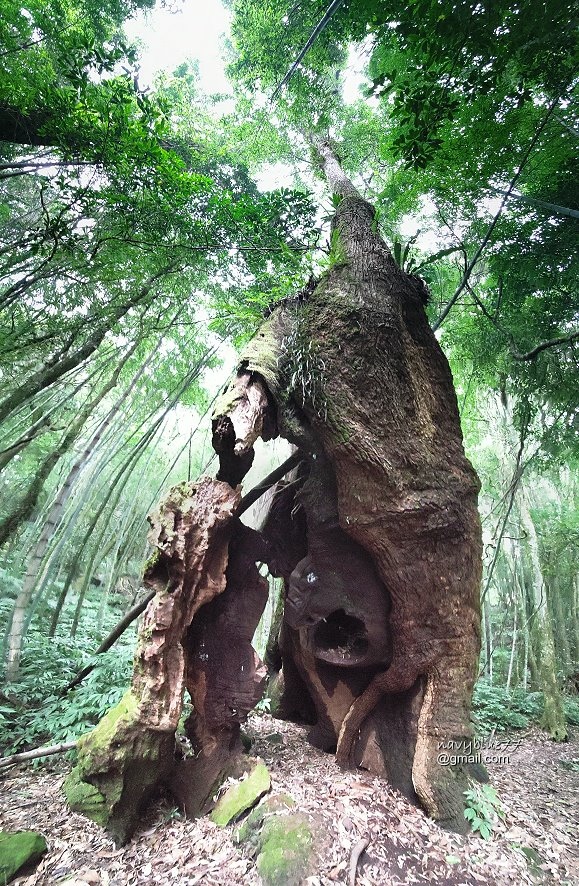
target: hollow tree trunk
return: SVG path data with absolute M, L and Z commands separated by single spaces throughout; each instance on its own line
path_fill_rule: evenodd
M 125 842 L 134 829 L 141 806 L 159 785 L 169 779 L 174 767 L 175 733 L 181 713 L 188 668 L 184 648 L 184 639 L 196 611 L 224 590 L 231 522 L 240 494 L 227 484 L 206 479 L 197 483 L 174 488 L 152 521 L 153 529 L 151 539 L 158 552 L 146 571 L 144 582 L 157 592 L 145 614 L 140 631 L 131 686 L 120 704 L 106 715 L 92 732 L 80 739 L 78 764 L 65 782 L 65 792 L 70 805 L 107 827 L 119 843 Z
M 428 324 L 423 306 L 424 284 L 400 271 L 375 229 L 375 212 L 344 176 L 329 145 L 318 147 L 331 188 L 341 199 L 333 224 L 334 251 L 339 260 L 314 290 L 275 309 L 242 356 L 238 377 L 217 409 L 215 445 L 220 452 L 223 476 L 237 482 L 233 461 L 246 459 L 255 434 L 246 425 L 257 389 L 277 405 L 277 431 L 305 452 L 311 472 L 296 500 L 303 509 L 307 524 L 306 551 L 285 576 L 289 587 L 285 606 L 283 651 L 286 692 L 294 675 L 307 687 L 318 716 L 310 738 L 325 749 L 336 749 L 341 764 L 359 764 L 384 775 L 444 824 L 463 831 L 463 791 L 467 785 L 468 766 L 444 767 L 437 762 L 439 743 L 470 736 L 470 704 L 480 644 L 481 531 L 476 505 L 479 482 L 464 454 L 457 406 L 449 367 Z M 240 420 L 240 388 L 246 386 L 244 420 Z
M 161 557 L 152 574 L 160 589 L 145 618 L 152 631 L 146 654 L 147 628 L 142 629 L 133 687 L 141 725 L 135 736 L 144 730 L 143 686 L 173 710 L 163 729 L 174 729 L 185 681 L 194 702 L 195 717 L 187 728 L 194 755 L 172 767 L 168 780 L 188 812 L 203 807 L 213 775 L 237 749 L 237 725 L 258 696 L 263 671 L 247 643 L 265 601 L 254 561 L 266 561 L 272 574 L 283 577 L 287 588 L 280 642 L 283 675 L 280 710 L 311 723 L 310 741 L 335 753 L 341 765 L 360 765 L 384 776 L 448 828 L 464 831 L 463 796 L 471 771 L 467 760 L 453 767 L 439 765 L 440 744 L 471 736 L 470 706 L 480 647 L 481 530 L 476 505 L 479 482 L 465 455 L 450 369 L 424 314 L 425 284 L 400 270 L 375 229 L 375 212 L 344 176 L 328 144 L 317 145 L 331 187 L 340 200 L 333 224 L 337 261 L 320 283 L 274 307 L 241 358 L 237 374 L 216 405 L 212 439 L 221 463 L 211 494 L 230 489 L 230 517 L 234 516 L 236 488 L 252 465 L 254 440 L 282 436 L 298 447 L 303 461 L 297 480 L 280 488 L 263 531 L 240 530 L 234 520 L 223 525 L 217 553 L 210 557 L 206 530 L 212 509 L 200 510 L 170 563 L 161 544 Z M 139 788 L 129 761 L 136 755 L 122 733 L 101 756 L 101 770 L 122 769 L 111 795 L 132 798 L 132 817 L 145 792 Z M 89 736 L 80 750 L 79 781 L 100 787 L 98 740 Z M 161 628 L 155 612 L 172 600 L 172 616 L 162 620 L 172 639 L 161 662 Z M 197 571 L 193 589 L 185 594 L 182 576 L 202 556 L 213 564 Z M 157 752 L 147 790 L 167 777 Z M 215 598 L 200 610 L 194 600 L 207 597 L 203 578 L 213 577 Z M 234 648 L 233 631 L 241 638 L 232 666 L 221 660 Z M 175 657 L 177 677 L 168 678 L 163 663 Z M 115 820 L 114 802 L 107 801 L 107 823 Z M 106 720 L 92 735 L 111 736 Z

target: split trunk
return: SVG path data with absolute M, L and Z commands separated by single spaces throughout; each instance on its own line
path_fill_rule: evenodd
M 212 602 L 198 610 L 188 602 L 188 614 L 174 634 L 180 677 L 171 687 L 177 704 L 186 684 L 195 707 L 187 727 L 193 753 L 187 760 L 171 764 L 170 784 L 186 809 L 196 812 L 209 798 L 208 785 L 236 748 L 239 723 L 258 698 L 263 670 L 250 650 L 249 637 L 266 599 L 254 562 L 266 562 L 273 575 L 283 576 L 286 589 L 278 655 L 269 648 L 267 660 L 281 669 L 274 678 L 277 714 L 310 723 L 309 740 L 335 755 L 342 766 L 361 766 L 384 777 L 448 828 L 465 830 L 463 793 L 470 777 L 485 775 L 467 757 L 445 766 L 453 745 L 471 737 L 470 706 L 480 647 L 481 530 L 476 506 L 479 481 L 464 454 L 456 399 L 449 367 L 425 316 L 425 284 L 400 270 L 376 230 L 374 210 L 343 175 L 329 145 L 318 144 L 328 181 L 340 200 L 333 224 L 335 264 L 320 282 L 312 282 L 301 295 L 274 306 L 240 360 L 237 374 L 216 408 L 213 440 L 221 466 L 212 488 L 234 492 L 251 466 L 255 439 L 281 436 L 293 443 L 302 459 L 291 482 L 280 484 L 261 533 L 240 528 L 233 504 L 221 536 L 221 555 L 212 561 L 212 574 L 219 587 Z M 199 534 L 192 533 L 181 551 L 182 565 L 194 556 Z M 229 661 L 234 626 L 242 635 L 238 659 Z M 80 767 L 87 782 L 96 780 L 81 746 Z M 166 589 L 158 592 L 172 594 L 173 577 L 165 572 Z

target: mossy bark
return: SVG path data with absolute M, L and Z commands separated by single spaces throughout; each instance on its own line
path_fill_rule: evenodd
M 172 490 L 158 512 L 152 516 L 151 538 L 159 554 L 150 561 L 143 581 L 157 592 L 145 613 L 140 630 L 131 685 L 120 704 L 104 717 L 93 731 L 79 741 L 78 762 L 65 784 L 65 792 L 71 806 L 106 827 L 118 844 L 124 843 L 135 829 L 142 807 L 160 786 L 166 785 L 175 766 L 175 735 L 183 705 L 187 665 L 184 647 L 186 636 L 195 615 L 199 609 L 225 590 L 229 540 L 240 493 L 225 483 L 204 479 L 195 484 L 185 484 Z
M 467 766 L 445 767 L 438 763 L 438 743 L 470 737 L 470 705 L 480 646 L 481 529 L 477 509 L 478 478 L 464 453 L 457 405 L 449 366 L 428 323 L 424 309 L 425 284 L 401 271 L 375 230 L 373 209 L 342 176 L 333 156 L 322 146 L 329 181 L 341 200 L 333 222 L 344 257 L 306 297 L 276 308 L 243 354 L 236 383 L 266 385 L 279 433 L 302 450 L 308 475 L 293 501 L 292 512 L 301 511 L 306 523 L 305 547 L 289 558 L 273 557 L 288 586 L 283 629 L 284 693 L 278 705 L 299 717 L 295 699 L 307 692 L 317 721 L 309 736 L 316 745 L 335 751 L 341 765 L 361 765 L 388 778 L 444 825 L 464 832 L 463 795 L 470 774 Z M 278 547 L 283 549 L 287 533 L 278 533 Z M 226 409 L 217 419 L 226 425 Z

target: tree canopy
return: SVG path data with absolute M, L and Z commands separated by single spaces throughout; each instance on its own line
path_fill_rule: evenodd
M 566 608 L 579 620 L 575 587 L 577 422 L 576 390 L 579 306 L 576 263 L 579 223 L 576 13 L 571 2 L 388 2 L 384 0 L 231 0 L 232 29 L 226 52 L 235 97 L 205 95 L 194 62 L 181 64 L 146 87 L 139 82 L 139 50 L 124 37 L 123 23 L 153 2 L 45 0 L 17 4 L 4 0 L 0 25 L 0 455 L 2 568 L 10 598 L 4 603 L 15 661 L 31 668 L 26 652 L 65 628 L 76 634 L 98 609 L 99 632 L 136 600 L 120 586 L 127 575 L 137 588 L 146 544 L 146 516 L 165 485 L 201 474 L 210 458 L 203 434 L 215 388 L 211 373 L 229 351 L 247 341 L 274 303 L 296 296 L 340 261 L 340 243 L 327 224 L 335 208 L 324 186 L 314 140 L 327 138 L 353 182 L 376 209 L 375 221 L 402 269 L 423 278 L 429 289 L 428 314 L 452 366 L 469 454 L 482 475 L 486 544 L 485 674 L 527 687 L 527 672 L 539 686 L 540 636 L 522 648 L 520 624 L 542 608 L 532 588 L 549 587 L 547 612 L 562 643 L 555 649 L 561 682 L 570 678 L 577 641 L 563 623 Z M 497 625 L 501 606 L 512 621 Z M 93 588 L 106 588 L 96 605 Z M 275 175 L 292 183 L 278 187 Z

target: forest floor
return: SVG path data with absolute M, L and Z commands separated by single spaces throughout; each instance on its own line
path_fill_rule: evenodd
M 463 838 L 445 832 L 379 779 L 361 771 L 347 772 L 337 769 L 334 758 L 307 745 L 304 728 L 274 720 L 267 715 L 253 714 L 246 729 L 254 740 L 252 754 L 260 755 L 270 769 L 273 791 L 291 794 L 299 810 L 308 816 L 319 839 L 318 862 L 305 882 L 309 886 L 327 886 L 348 883 L 351 852 L 361 839 L 369 842 L 358 862 L 356 886 L 446 883 L 454 886 L 518 884 L 579 884 L 578 814 L 579 784 L 579 735 L 576 730 L 569 744 L 554 744 L 538 732 L 511 735 L 508 747 L 499 750 L 509 761 L 487 767 L 507 815 L 487 842 L 475 835 Z M 255 862 L 233 843 L 233 827 L 221 829 L 206 818 L 186 821 L 165 801 L 150 810 L 141 830 L 129 844 L 119 850 L 97 825 L 67 810 L 60 788 L 68 766 L 63 762 L 13 769 L 1 779 L 2 798 L 0 830 L 36 829 L 44 834 L 50 849 L 34 872 L 13 881 L 16 886 L 180 886 L 258 886 Z

